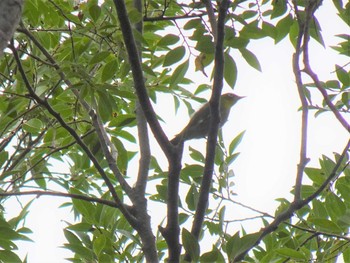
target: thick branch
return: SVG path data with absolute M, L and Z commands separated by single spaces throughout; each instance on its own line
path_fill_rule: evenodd
M 169 168 L 167 196 L 167 223 L 166 228 L 159 227 L 160 232 L 165 239 L 167 243 L 168 247 L 168 255 L 169 253 L 168 262 L 179 262 L 181 250 L 181 247 L 179 239 L 180 230 L 179 225 L 179 209 L 178 205 L 179 197 L 179 181 L 181 169 L 181 161 L 183 150 L 183 143 L 176 146 L 177 150 L 173 157 L 172 161 L 169 164 Z
M 139 53 L 135 41 L 125 4 L 124 0 L 114 0 L 115 5 L 120 25 L 124 40 L 125 46 L 127 50 L 133 77 L 135 89 L 141 106 L 143 110 L 145 116 L 156 139 L 166 156 L 171 159 L 173 148 L 167 137 L 162 129 L 149 99 L 144 81 L 143 70 L 140 62 Z
M 136 211 L 136 215 L 139 224 L 138 231 L 142 241 L 142 248 L 147 262 L 152 263 L 158 263 L 158 258 L 155 240 L 155 236 L 153 234 L 151 226 L 151 219 L 147 210 L 147 199 L 145 198 L 145 194 L 148 176 L 150 159 L 151 157 L 147 122 L 143 111 L 139 102 L 137 100 L 136 105 L 136 115 L 138 135 L 139 141 L 140 155 L 138 175 L 135 188 L 132 195 L 130 196 L 134 205 Z M 134 6 L 141 15 L 142 13 L 142 0 L 134 0 Z M 136 30 L 142 35 L 143 29 L 143 25 L 142 20 L 135 25 Z M 141 43 L 137 41 L 139 54 L 140 63 L 142 63 Z
M 219 109 L 220 97 L 223 85 L 224 61 L 223 43 L 224 41 L 224 29 L 226 14 L 230 1 L 221 1 L 219 10 L 219 14 L 217 26 L 217 38 L 215 54 L 215 65 L 213 89 L 211 99 L 210 98 L 211 121 L 207 144 L 205 165 L 199 196 L 197 207 L 193 223 L 191 232 L 195 238 L 198 238 L 201 231 L 205 213 L 208 205 L 208 200 L 212 178 L 214 167 L 215 150 L 216 146 L 219 122 L 220 122 L 220 114 Z M 190 259 L 188 253 L 185 259 Z
M 141 106 L 138 101 L 136 104 L 136 116 L 138 132 L 139 143 L 140 153 L 138 176 L 135 188 L 138 195 L 144 197 L 147 183 L 151 155 L 149 139 L 147 121 Z M 141 0 L 134 0 L 134 5 L 140 14 L 144 13 L 143 12 L 143 6 Z M 142 36 L 143 30 L 143 23 L 141 19 L 136 25 L 135 23 L 135 28 Z M 139 41 L 137 42 L 140 62 L 142 64 L 141 42 Z

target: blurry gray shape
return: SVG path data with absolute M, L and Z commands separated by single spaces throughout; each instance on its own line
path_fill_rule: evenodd
M 0 0 L 0 57 L 3 53 L 3 51 L 6 47 L 8 42 L 12 37 L 17 27 L 21 17 L 22 8 L 23 4 L 23 0 Z

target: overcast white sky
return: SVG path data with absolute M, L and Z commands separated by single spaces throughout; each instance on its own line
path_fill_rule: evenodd
M 266 39 L 253 42 L 247 47 L 256 54 L 262 66 L 263 72 L 261 73 L 249 67 L 240 57 L 238 52 L 236 58 L 239 72 L 237 84 L 234 92 L 247 97 L 236 105 L 231 112 L 230 118 L 223 131 L 225 138 L 229 143 L 240 131 L 247 130 L 244 138 L 238 149 L 241 153 L 239 157 L 232 165 L 236 176 L 234 192 L 237 193 L 237 201 L 266 212 L 273 213 L 277 205 L 274 199 L 281 197 L 291 198 L 289 193 L 294 183 L 299 152 L 300 130 L 300 113 L 297 111 L 300 105 L 291 67 L 291 56 L 293 51 L 289 42 L 285 40 L 274 47 L 272 40 Z M 65 242 L 62 230 L 66 225 L 64 219 L 71 222 L 71 216 L 67 217 L 69 210 L 57 208 L 63 202 L 62 198 L 40 197 L 32 206 L 32 211 L 27 218 L 27 224 L 35 233 L 31 236 L 35 243 L 21 243 L 20 254 L 24 256 L 28 253 L 28 263 L 64 262 L 69 253 L 58 247 Z M 311 54 L 311 63 L 321 80 L 326 80 L 335 77 L 333 72 L 335 63 L 343 65 L 349 61 L 339 55 L 328 47 L 336 44 L 338 40 L 333 35 L 349 30 L 336 16 L 330 1 L 325 1 L 317 12 L 318 18 L 327 18 L 320 21 L 327 49 L 317 44 L 312 45 Z M 345 130 L 341 127 L 331 114 L 322 114 L 316 119 L 310 118 L 310 130 L 308 155 L 311 159 L 309 165 L 318 166 L 318 159 L 323 153 L 331 157 L 333 152 L 341 152 L 349 136 Z M 187 123 L 188 119 L 186 115 L 180 113 L 175 116 L 172 108 L 168 111 L 170 115 L 165 114 L 164 107 L 168 107 L 171 97 L 168 101 L 155 107 L 162 110 L 162 117 L 169 122 L 165 127 L 168 134 L 175 134 Z M 238 207 L 232 213 L 232 218 L 244 218 L 250 214 Z M 192 147 L 205 149 L 204 140 L 190 141 Z M 248 231 L 258 230 L 261 226 L 256 222 L 244 225 Z M 11 203 L 8 213 L 9 217 L 15 215 L 19 210 Z M 204 77 L 198 72 L 190 75 L 192 79 L 198 79 L 202 84 Z M 231 90 L 225 86 L 226 93 Z

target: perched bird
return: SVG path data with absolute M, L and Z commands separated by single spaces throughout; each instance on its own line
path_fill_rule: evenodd
M 185 128 L 171 140 L 171 143 L 175 145 L 185 141 L 197 138 L 203 138 L 208 135 L 210 124 L 210 107 L 209 103 L 205 103 L 198 111 L 196 111 Z M 220 113 L 221 119 L 220 117 L 219 129 L 223 126 L 227 120 L 232 106 L 239 100 L 244 97 L 241 97 L 232 93 L 228 93 L 221 95 L 220 104 Z

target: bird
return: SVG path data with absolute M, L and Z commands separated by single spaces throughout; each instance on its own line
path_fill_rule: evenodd
M 188 140 L 194 139 L 203 138 L 207 136 L 209 131 L 211 121 L 210 118 L 210 106 L 208 101 L 200 109 L 194 113 L 189 122 L 184 129 L 171 140 L 172 145 L 177 145 L 184 142 Z M 220 102 L 220 118 L 219 129 L 225 124 L 227 120 L 232 106 L 238 101 L 243 98 L 233 93 L 228 93 L 221 95 Z

